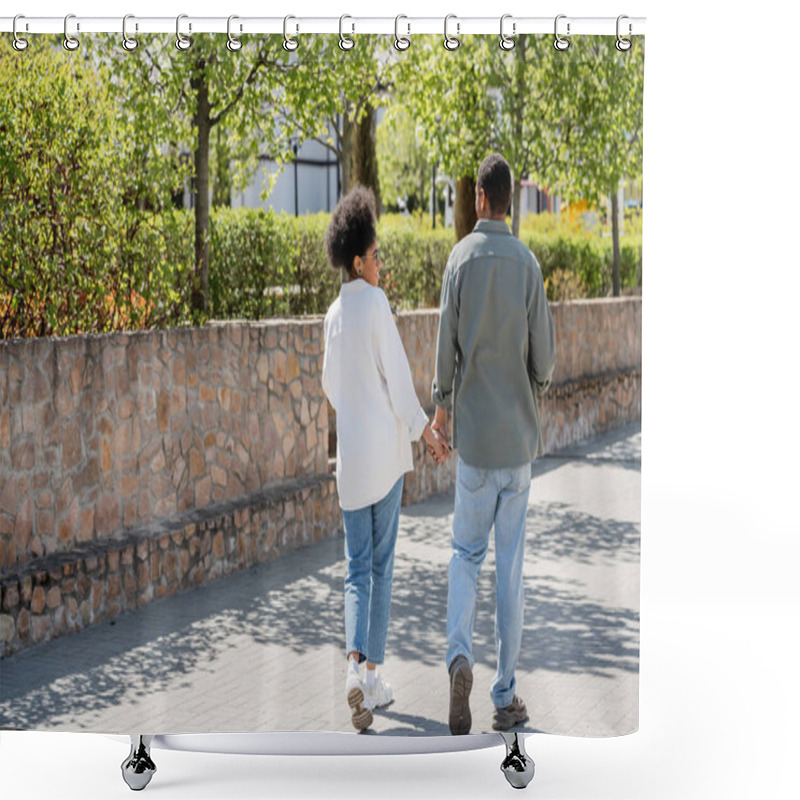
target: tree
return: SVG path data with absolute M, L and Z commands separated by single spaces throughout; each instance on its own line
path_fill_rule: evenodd
M 564 53 L 556 51 L 549 36 L 522 34 L 516 37 L 516 46 L 508 52 L 496 46 L 488 45 L 489 78 L 496 100 L 493 138 L 497 149 L 508 160 L 514 179 L 512 206 L 512 233 L 519 235 L 521 212 L 521 185 L 523 179 L 531 179 L 541 186 L 559 185 L 564 174 L 564 153 L 572 132 L 566 115 L 572 107 L 572 84 L 583 79 L 581 75 L 563 69 Z
M 377 130 L 377 147 L 380 179 L 386 204 L 391 208 L 403 208 L 411 212 L 425 208 L 429 194 L 432 165 L 427 157 L 427 152 L 418 141 L 416 121 L 403 104 L 395 103 L 390 106 Z
M 304 139 L 315 139 L 333 153 L 340 165 L 342 194 L 346 194 L 355 180 L 373 189 L 376 199 L 380 198 L 379 178 L 375 162 L 375 114 L 386 88 L 386 74 L 391 45 L 386 36 L 364 34 L 355 37 L 355 46 L 347 51 L 340 50 L 338 36 L 322 35 L 301 38 L 297 56 L 297 67 L 301 76 L 298 89 L 301 93 L 285 111 L 286 118 L 301 134 Z M 314 108 L 314 116 L 300 115 L 297 110 L 306 104 Z
M 0 216 L 0 337 L 64 335 L 88 331 L 100 332 L 163 322 L 161 298 L 170 290 L 172 274 L 164 259 L 165 243 L 149 209 L 160 203 L 180 179 L 169 156 L 148 143 L 151 118 L 143 114 L 140 127 L 133 125 L 130 110 L 120 102 L 112 72 L 94 62 L 91 48 L 84 48 L 84 59 L 62 51 L 58 37 L 35 37 L 23 55 L 5 47 L 0 48 Z
M 623 178 L 640 178 L 642 173 L 643 119 L 644 39 L 640 37 L 629 51 L 619 52 L 615 46 L 615 39 L 608 37 L 576 37 L 571 58 L 582 79 L 574 85 L 568 124 L 572 132 L 568 142 L 562 191 L 565 196 L 580 197 L 598 203 L 610 194 L 612 215 L 613 256 L 612 279 L 614 297 L 620 294 L 620 260 L 618 191 Z
M 291 104 L 294 118 L 302 123 L 311 117 L 310 109 L 293 101 L 308 94 L 297 84 L 301 74 L 282 46 L 280 37 L 259 37 L 247 42 L 239 52 L 229 52 L 225 46 L 225 37 L 213 33 L 193 36 L 191 48 L 183 52 L 176 49 L 173 37 L 147 37 L 132 54 L 119 55 L 119 42 L 109 36 L 106 40 L 106 58 L 114 61 L 120 81 L 128 92 L 126 103 L 139 115 L 148 107 L 157 109 L 156 141 L 173 141 L 190 144 L 193 156 L 193 190 L 195 221 L 195 262 L 191 304 L 196 321 L 202 319 L 208 311 L 209 207 L 211 133 L 218 126 L 224 126 L 227 133 L 225 139 L 239 174 L 252 172 L 258 153 L 266 146 L 280 164 L 290 157 L 289 137 L 282 105 Z
M 393 101 L 406 107 L 417 124 L 417 134 L 430 162 L 441 165 L 444 172 L 456 177 L 456 196 L 455 219 L 456 235 L 459 239 L 471 231 L 476 220 L 474 205 L 474 181 L 480 161 L 491 150 L 492 138 L 493 101 L 487 90 L 489 79 L 488 63 L 485 57 L 483 37 L 464 37 L 458 50 L 452 53 L 443 50 L 440 37 L 430 36 L 415 36 L 411 47 L 398 58 L 392 72 Z
M 351 179 L 353 185 L 362 185 L 372 189 L 375 197 L 376 212 L 380 217 L 381 205 L 381 191 L 377 155 L 376 130 L 376 113 L 371 103 L 367 102 L 364 107 L 364 112 L 360 121 L 356 126 L 354 140 Z

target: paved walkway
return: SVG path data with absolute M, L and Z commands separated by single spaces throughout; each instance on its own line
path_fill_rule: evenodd
M 353 731 L 344 695 L 343 618 L 343 536 L 132 612 L 117 619 L 0 660 L 0 728 L 85 731 L 110 733 L 305 730 Z M 521 730 L 570 735 L 612 735 L 632 732 L 638 725 L 638 642 L 640 491 L 640 427 L 632 426 L 536 462 L 528 512 L 528 537 L 525 570 L 526 613 L 517 692 L 525 699 L 532 719 Z M 397 546 L 392 614 L 384 673 L 395 688 L 395 703 L 376 713 L 372 732 L 382 734 L 447 733 L 448 682 L 443 660 L 446 647 L 444 627 L 453 497 L 449 494 L 403 509 Z M 474 648 L 476 663 L 472 698 L 473 732 L 490 731 L 492 713 L 489 690 L 494 668 L 494 561 L 492 547 L 480 577 Z

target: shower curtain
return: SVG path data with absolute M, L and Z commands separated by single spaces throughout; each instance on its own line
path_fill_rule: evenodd
M 249 35 L 196 33 L 177 22 L 175 35 L 137 34 L 135 17 L 120 34 L 34 35 L 18 50 L 10 33 L 0 38 L 0 220 L 0 635 L 0 729 L 166 733 L 308 731 L 355 732 L 346 694 L 344 583 L 348 564 L 336 478 L 337 426 L 321 382 L 325 345 L 322 317 L 342 289 L 326 260 L 325 231 L 336 203 L 356 184 L 371 187 L 380 216 L 376 228 L 384 266 L 379 285 L 392 307 L 417 399 L 430 418 L 443 274 L 453 246 L 474 228 L 477 168 L 488 152 L 504 155 L 514 180 L 508 228 L 536 256 L 555 329 L 557 359 L 551 387 L 539 400 L 544 454 L 532 463 L 523 572 L 525 612 L 515 686 L 529 713 L 514 731 L 586 736 L 627 735 L 638 727 L 641 356 L 641 165 L 644 38 L 593 36 L 516 34 L 460 36 L 455 26 L 438 36 L 366 34 L 321 34 Z M 368 731 L 377 735 L 449 736 L 446 616 L 457 453 L 440 465 L 415 441 L 400 508 L 385 662 L 379 670 L 392 685 L 392 703 L 374 709 Z M 496 668 L 494 549 L 491 545 L 478 579 L 473 642 L 472 733 L 491 732 L 494 710 L 489 691 Z

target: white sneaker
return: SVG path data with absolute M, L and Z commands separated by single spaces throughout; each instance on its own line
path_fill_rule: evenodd
M 373 716 L 371 711 L 365 700 L 364 686 L 358 674 L 348 669 L 348 673 L 346 681 L 346 693 L 348 705 L 351 710 L 351 721 L 356 730 L 361 731 L 369 727 L 373 721 Z
M 375 682 L 371 689 L 366 684 L 365 693 L 365 701 L 368 708 L 373 709 L 388 706 L 393 700 L 393 694 L 391 685 L 387 683 L 381 675 L 377 675 Z

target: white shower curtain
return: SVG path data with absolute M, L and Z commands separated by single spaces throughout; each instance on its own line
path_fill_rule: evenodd
M 19 135 L 4 166 L 6 284 L 0 288 L 5 339 L 0 344 L 2 662 L 0 676 L 0 729 L 132 733 L 354 731 L 344 691 L 344 539 L 335 478 L 336 420 L 319 383 L 325 344 L 321 316 L 340 288 L 325 260 L 324 229 L 338 198 L 356 181 L 374 186 L 383 209 L 377 230 L 386 268 L 380 286 L 393 305 L 416 396 L 430 416 L 442 273 L 452 247 L 470 229 L 476 167 L 491 150 L 506 156 L 516 183 L 508 226 L 538 259 L 554 322 L 558 357 L 552 385 L 540 402 L 545 454 L 532 465 L 523 576 L 526 605 L 516 684 L 530 717 L 515 731 L 613 737 L 638 729 L 642 218 L 641 146 L 644 37 L 620 52 L 613 37 L 572 36 L 567 50 L 553 48 L 553 36 L 520 36 L 514 49 L 500 51 L 497 35 L 462 36 L 459 48 L 448 53 L 438 36 L 413 35 L 407 53 L 392 48 L 393 36 L 357 36 L 353 52 L 337 48 L 338 36 L 300 35 L 292 57 L 273 34 L 270 66 L 253 67 L 258 37 L 242 35 L 243 51 L 230 52 L 225 34 L 200 35 L 185 54 L 173 46 L 175 37 L 136 34 L 140 46 L 128 53 L 99 35 L 74 32 L 81 45 L 73 54 L 33 33 L 28 50 L 16 53 L 4 34 L 1 60 L 8 95 L 5 126 Z M 375 711 L 371 732 L 389 735 L 449 735 L 446 610 L 456 459 L 439 466 L 415 443 L 400 514 L 385 665 L 395 699 Z M 473 734 L 492 731 L 490 687 L 495 668 L 493 547 L 479 578 L 474 635 Z

